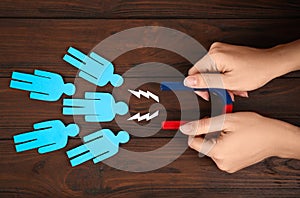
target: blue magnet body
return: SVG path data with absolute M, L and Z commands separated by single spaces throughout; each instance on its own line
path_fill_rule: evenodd
M 233 102 L 230 95 L 227 90 L 218 88 L 191 88 L 187 87 L 182 83 L 184 82 L 162 82 L 160 86 L 160 89 L 163 91 L 201 91 L 208 91 L 219 96 L 226 105 L 232 105 L 233 103 Z

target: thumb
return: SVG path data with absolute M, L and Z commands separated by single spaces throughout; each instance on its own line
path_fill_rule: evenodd
M 224 74 L 216 73 L 200 73 L 198 74 L 190 75 L 184 79 L 184 85 L 191 88 L 212 88 L 229 89 L 230 91 L 230 88 L 226 82 L 227 78 Z

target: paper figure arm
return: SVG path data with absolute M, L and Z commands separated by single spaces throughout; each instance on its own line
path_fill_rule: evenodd
M 33 127 L 35 130 L 39 129 L 52 128 L 55 121 L 44 121 L 46 122 L 35 123 L 33 126 Z
M 86 145 L 84 144 L 81 145 L 70 150 L 66 152 L 68 157 L 68 158 L 72 158 L 76 156 L 86 152 L 87 150 L 88 152 L 88 149 Z
M 80 77 L 96 85 L 98 85 L 98 79 L 92 75 L 87 73 L 83 71 L 80 71 L 79 74 Z
M 95 164 L 108 158 L 113 156 L 112 152 L 108 151 L 104 153 L 97 157 L 93 159 L 94 164 Z
M 55 101 L 58 99 L 53 99 L 49 100 L 50 98 L 49 99 L 49 94 L 44 93 L 46 94 L 41 93 L 31 92 L 30 94 L 30 98 L 33 99 L 37 100 L 50 101 Z
M 88 99 L 97 99 L 102 100 L 108 98 L 112 98 L 112 97 L 109 93 L 95 92 L 86 92 L 85 94 L 85 98 Z
M 91 52 L 89 56 L 95 60 L 99 63 L 104 66 L 112 65 L 112 63 L 106 59 L 102 57 L 96 53 L 95 52 Z
M 83 139 L 85 143 L 97 138 L 102 138 L 103 137 L 103 133 L 100 129 L 100 131 L 95 132 L 83 137 Z
M 85 121 L 88 122 L 105 122 L 113 120 L 111 119 L 110 118 L 110 114 L 109 116 L 105 115 L 88 115 L 86 116 L 85 117 Z
M 49 78 L 49 79 L 53 78 L 53 77 L 58 75 L 58 76 L 62 77 L 58 74 L 46 71 L 40 70 L 36 70 L 35 69 L 34 74 L 41 77 Z
M 38 149 L 38 151 L 41 155 L 42 154 L 50 152 L 63 148 L 61 145 L 54 143 L 56 144 L 52 144 L 50 145 L 44 146 Z

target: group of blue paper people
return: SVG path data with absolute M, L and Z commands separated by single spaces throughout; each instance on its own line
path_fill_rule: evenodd
M 80 130 L 78 125 L 73 123 L 66 126 L 61 120 L 51 120 L 49 121 L 41 122 L 33 125 L 34 131 L 28 132 L 14 136 L 14 141 L 16 145 L 16 151 L 19 152 L 35 149 L 41 154 L 57 150 L 66 147 L 68 140 L 68 136 L 74 137 L 78 135 Z M 47 71 L 35 70 L 34 74 L 30 74 L 18 72 L 13 72 L 10 87 L 16 89 L 29 91 L 31 99 L 46 101 L 58 101 L 64 93 L 69 96 L 75 95 L 76 88 L 74 84 L 70 83 L 65 83 L 61 75 Z M 110 93 L 98 92 L 85 92 L 85 99 L 63 99 L 63 115 L 85 115 L 85 122 L 108 122 L 113 120 L 116 115 L 125 115 L 128 111 L 128 107 L 126 103 L 122 102 L 116 102 L 114 98 Z M 118 152 L 120 143 L 125 143 L 129 141 L 130 137 L 126 131 L 119 131 L 116 136 L 110 129 L 103 129 L 83 137 L 84 144 L 68 151 L 67 155 L 70 159 L 71 165 L 75 166 L 92 159 L 96 163 L 113 156 Z M 114 73 L 114 67 L 112 63 L 99 55 L 93 52 L 87 55 L 72 47 L 70 47 L 67 54 L 62 58 L 67 62 L 80 70 L 78 76 L 98 86 L 104 86 L 110 82 L 115 87 L 123 85 L 123 78 L 119 75 Z

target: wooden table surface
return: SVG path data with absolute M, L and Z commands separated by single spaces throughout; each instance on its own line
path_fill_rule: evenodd
M 50 103 L 30 100 L 27 92 L 9 89 L 11 71 L 32 72 L 35 68 L 60 73 L 69 82 L 73 82 L 78 70 L 63 61 L 62 57 L 69 46 L 73 46 L 87 53 L 98 43 L 113 34 L 129 28 L 150 25 L 170 27 L 183 32 L 193 37 L 208 49 L 213 42 L 218 41 L 263 48 L 300 39 L 300 3 L 296 0 L 250 0 L 245 1 L 227 0 L 190 0 L 178 1 L 154 0 L 150 1 L 142 0 L 121 1 L 101 0 L 77 1 L 63 0 L 26 0 L 0 0 L 0 41 L 1 45 L 0 68 L 0 113 L 0 197 L 164 197 L 300 197 L 300 161 L 289 159 L 270 158 L 236 173 L 230 174 L 220 171 L 209 158 L 199 158 L 195 152 L 188 148 L 177 160 L 162 168 L 144 173 L 135 173 L 118 170 L 102 163 L 94 164 L 89 161 L 77 167 L 71 167 L 65 152 L 81 144 L 81 138 L 71 138 L 66 148 L 51 153 L 40 155 L 34 150 L 16 154 L 12 137 L 17 134 L 32 130 L 32 125 L 37 122 L 54 119 L 60 119 L 67 123 L 73 122 L 73 116 L 61 116 L 62 100 Z M 299 104 L 300 88 L 300 72 L 294 72 L 273 80 L 261 89 L 251 92 L 249 99 L 237 98 L 234 104 L 234 111 L 254 111 L 263 115 L 286 121 L 299 126 L 300 108 Z M 121 74 L 137 64 L 148 62 L 161 62 L 172 66 L 185 74 L 191 65 L 186 59 L 169 51 L 150 48 L 144 48 L 123 54 L 114 61 L 116 72 Z M 167 143 L 174 136 L 171 131 L 157 133 L 153 136 L 144 138 L 132 136 L 130 142 L 122 147 L 136 152 L 154 150 Z M 180 117 L 180 108 L 172 94 L 161 94 L 162 103 L 168 111 L 168 119 L 175 119 Z M 132 97 L 130 103 L 130 114 L 148 112 L 151 101 L 146 99 L 138 100 Z M 198 99 L 202 117 L 210 114 L 210 104 Z M 92 132 L 98 129 L 98 124 L 83 124 L 82 133 Z M 158 85 L 148 83 L 144 88 L 159 94 Z M 116 131 L 121 128 L 114 122 L 102 125 Z M 111 86 L 96 90 L 111 91 Z M 185 107 L 192 113 L 194 107 Z M 89 84 L 84 81 L 78 81 L 81 85 Z

